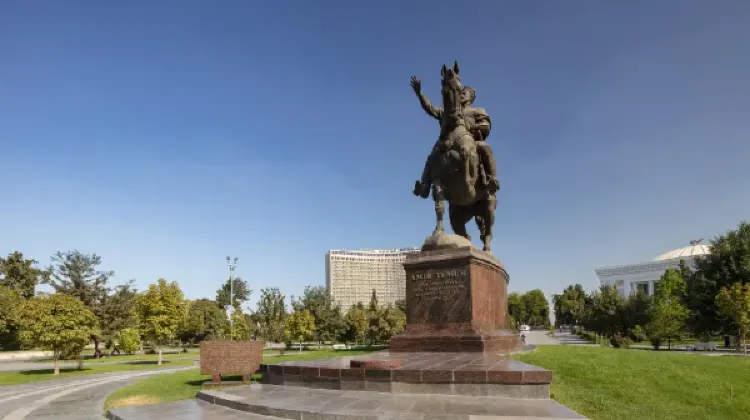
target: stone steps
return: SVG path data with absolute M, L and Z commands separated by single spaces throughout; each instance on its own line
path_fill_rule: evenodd
M 313 419 L 360 420 L 398 420 L 425 419 L 455 420 L 484 419 L 488 420 L 575 419 L 586 418 L 550 399 L 538 400 L 427 394 L 395 394 L 374 392 L 329 390 L 256 384 L 217 391 L 213 390 L 200 391 L 197 398 L 213 405 L 231 408 L 237 412 L 257 414 L 277 418 L 302 420 Z
M 579 336 L 568 333 L 564 333 L 560 334 L 557 334 L 555 337 L 560 343 L 564 345 L 568 344 L 571 345 L 590 344 L 590 342 L 581 338 Z
M 233 420 L 237 419 L 250 420 L 274 420 L 275 418 L 247 412 L 239 411 L 194 399 L 172 403 L 139 406 L 109 410 L 105 418 L 111 420 L 158 420 L 174 419 L 191 420 L 206 419 L 217 420 Z

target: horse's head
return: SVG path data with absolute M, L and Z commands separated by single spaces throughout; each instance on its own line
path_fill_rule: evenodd
M 441 92 L 443 97 L 444 107 L 446 111 L 459 111 L 461 108 L 460 99 L 463 88 L 459 74 L 459 66 L 456 60 L 454 64 L 453 68 L 448 68 L 444 65 L 442 66 L 441 73 L 442 78 L 441 82 L 442 88 Z

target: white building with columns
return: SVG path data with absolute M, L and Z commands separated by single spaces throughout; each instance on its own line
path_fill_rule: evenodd
M 601 285 L 615 286 L 622 296 L 629 296 L 638 290 L 642 290 L 649 295 L 653 295 L 656 285 L 666 270 L 670 268 L 679 269 L 680 260 L 684 260 L 689 266 L 693 266 L 695 258 L 710 253 L 710 246 L 700 244 L 700 240 L 691 241 L 690 246 L 673 250 L 663 254 L 650 261 L 632 264 L 598 268 L 595 271 Z

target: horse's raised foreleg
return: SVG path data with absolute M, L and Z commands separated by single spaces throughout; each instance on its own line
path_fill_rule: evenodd
M 444 224 L 443 219 L 445 207 L 444 191 L 441 184 L 439 181 L 435 181 L 433 184 L 432 194 L 435 205 L 436 221 L 436 227 L 432 235 L 437 235 L 444 232 Z

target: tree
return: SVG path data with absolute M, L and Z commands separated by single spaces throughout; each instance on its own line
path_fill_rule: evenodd
M 553 309 L 555 316 L 555 326 L 569 325 L 573 324 L 572 318 L 568 314 L 563 307 L 563 294 L 553 294 L 552 297 L 553 305 Z
M 728 288 L 722 288 L 716 296 L 716 304 L 720 313 L 730 319 L 731 319 L 738 330 L 741 344 L 746 355 L 747 351 L 744 341 L 750 329 L 750 286 L 737 283 Z
M 508 300 L 508 311 L 511 318 L 512 318 L 511 323 L 514 321 L 519 324 L 522 324 L 528 320 L 528 317 L 525 305 L 525 302 L 521 293 L 517 292 L 509 293 Z
M 325 341 L 335 341 L 343 335 L 346 329 L 346 325 L 342 315 L 340 305 L 335 304 L 331 299 L 325 287 L 321 286 L 306 286 L 302 297 L 292 303 L 295 311 L 304 310 L 310 311 L 314 318 L 316 327 L 316 331 L 314 339 L 319 343 Z
M 278 288 L 266 288 L 261 290 L 261 296 L 257 306 L 257 310 L 254 315 L 258 324 L 258 332 L 261 338 L 268 342 L 280 342 L 284 340 L 284 330 L 287 311 L 285 301 L 285 296 L 280 292 Z
M 367 312 L 369 323 L 368 334 L 370 345 L 372 345 L 377 340 L 380 334 L 380 331 L 387 327 L 381 326 L 382 322 L 381 313 L 378 301 L 376 290 L 373 289 Z
M 639 290 L 638 292 L 630 296 L 625 303 L 624 307 L 623 326 L 623 332 L 629 334 L 634 341 L 641 341 L 645 338 L 643 329 L 649 322 L 649 315 L 651 308 L 651 298 L 645 293 Z
M 45 281 L 53 287 L 56 292 L 72 296 L 78 299 L 95 314 L 98 319 L 102 319 L 104 301 L 108 293 L 108 279 L 114 275 L 114 271 L 101 271 L 96 269 L 101 263 L 101 257 L 95 254 L 84 254 L 77 250 L 65 252 L 57 252 L 52 258 L 52 263 L 47 269 L 47 277 Z M 99 355 L 99 344 L 101 336 L 92 336 L 95 346 L 95 353 Z
M 137 292 L 133 285 L 134 280 L 131 280 L 125 284 L 117 286 L 110 294 L 105 295 L 102 304 L 101 316 L 100 320 L 102 331 L 102 338 L 107 341 L 113 341 L 120 331 L 137 327 L 138 322 L 135 307 L 135 300 Z
M 224 337 L 228 326 L 225 313 L 216 302 L 208 299 L 199 299 L 188 304 L 184 322 L 178 332 L 180 339 L 192 343 L 208 340 L 220 339 Z
M 248 301 L 252 292 L 246 281 L 245 281 L 239 277 L 234 277 L 233 280 L 229 279 L 216 291 L 216 301 L 219 306 L 223 308 L 230 304 L 230 292 L 233 292 L 233 300 L 232 305 L 234 308 L 239 310 L 244 303 Z M 229 283 L 232 281 L 233 285 Z
M 20 321 L 21 330 L 20 337 L 25 344 L 53 352 L 54 364 L 54 375 L 59 374 L 59 360 L 62 355 L 78 355 L 85 345 L 89 343 L 92 337 L 98 334 L 98 320 L 90 310 L 79 300 L 73 297 L 61 294 L 55 294 L 47 296 L 37 297 L 22 303 Z
M 646 328 L 647 334 L 655 339 L 654 346 L 657 347 L 659 341 L 666 338 L 670 349 L 671 349 L 671 339 L 679 339 L 683 334 L 685 330 L 685 323 L 689 316 L 689 311 L 683 302 L 686 288 L 685 282 L 679 272 L 674 269 L 667 269 L 659 281 L 659 286 L 654 295 L 649 316 L 649 323 Z
M 394 336 L 403 333 L 406 321 L 406 317 L 404 313 L 398 309 L 393 307 L 387 307 L 379 311 L 379 329 L 377 332 L 377 339 L 381 341 L 386 342 Z
M 175 337 L 177 330 L 183 321 L 185 303 L 183 299 L 183 293 L 176 282 L 169 283 L 161 277 L 156 284 L 151 284 L 147 291 L 139 295 L 136 301 L 136 310 L 140 321 L 139 331 L 158 348 L 159 356 L 158 364 L 162 365 L 162 353 L 161 344 Z
M 18 344 L 19 310 L 23 302 L 23 300 L 16 290 L 5 286 L 0 286 L 0 346 L 3 350 L 18 349 Z
M 750 283 L 750 224 L 742 221 L 737 228 L 717 237 L 711 241 L 711 254 L 695 258 L 695 270 L 690 270 L 684 263 L 681 272 L 687 284 L 687 293 L 686 302 L 691 315 L 687 323 L 691 332 L 702 339 L 707 341 L 710 337 L 722 332 L 728 333 L 735 329 L 730 321 L 719 312 L 715 299 L 721 288 L 729 288 L 736 283 L 743 285 Z
M 139 349 L 140 345 L 140 334 L 137 329 L 133 328 L 125 328 L 117 331 L 115 338 L 116 342 L 117 340 L 116 348 L 127 353 L 128 354 L 132 354 Z
M 405 314 L 407 310 L 406 305 L 406 300 L 404 299 L 397 299 L 395 303 L 395 307 Z
M 370 323 L 368 313 L 363 307 L 354 305 L 349 309 L 345 317 L 348 329 L 347 335 L 356 343 L 364 341 L 368 332 Z
M 248 319 L 245 314 L 241 311 L 234 311 L 231 315 L 231 324 L 230 335 L 232 339 L 237 340 L 243 340 L 250 339 L 252 335 L 252 326 L 248 323 Z
M 602 286 L 597 292 L 593 293 L 588 310 L 584 319 L 583 324 L 586 328 L 597 333 L 610 337 L 616 334 L 623 332 L 624 326 L 623 316 L 624 314 L 625 300 L 618 292 L 616 288 L 612 286 Z
M 5 258 L 0 257 L 0 285 L 15 290 L 18 295 L 25 299 L 29 299 L 35 296 L 35 289 L 37 285 L 43 277 L 44 271 L 35 267 L 38 262 L 32 259 L 25 259 L 21 252 L 16 251 L 10 254 Z
M 378 301 L 376 289 L 373 289 L 372 292 L 370 301 L 369 306 L 369 310 L 373 312 L 376 311 L 379 307 L 379 303 Z
M 540 289 L 534 289 L 524 294 L 523 297 L 524 304 L 528 317 L 526 323 L 530 325 L 537 325 L 546 327 L 550 325 L 550 320 L 549 303 L 544 294 Z
M 582 285 L 577 284 L 568 286 L 561 295 L 553 295 L 553 299 L 556 323 L 558 325 L 578 325 L 582 321 L 586 307 L 586 294 Z
M 287 316 L 285 332 L 291 340 L 298 340 L 300 347 L 300 353 L 302 350 L 303 341 L 308 340 L 313 338 L 315 333 L 315 325 L 313 316 L 309 310 L 294 311 L 288 318 Z

